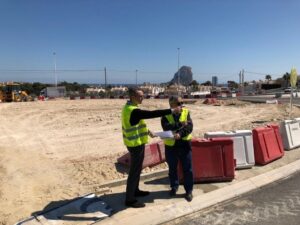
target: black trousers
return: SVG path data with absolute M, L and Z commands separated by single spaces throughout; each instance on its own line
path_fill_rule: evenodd
M 135 193 L 139 188 L 140 175 L 142 170 L 142 166 L 144 158 L 145 145 L 140 145 L 142 146 L 132 147 L 127 147 L 128 151 L 130 152 L 131 160 L 130 169 L 127 181 L 126 194 L 126 201 L 131 201 L 135 200 Z

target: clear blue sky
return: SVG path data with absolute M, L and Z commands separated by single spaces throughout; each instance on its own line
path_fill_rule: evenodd
M 102 70 L 107 67 L 108 83 L 135 83 L 135 70 L 138 69 L 138 82 L 164 82 L 169 81 L 177 70 L 178 48 L 180 48 L 180 65 L 191 66 L 195 79 L 199 82 L 210 80 L 212 75 L 217 75 L 220 81 L 234 80 L 238 81 L 238 74 L 240 70 L 262 73 L 262 75 L 257 74 L 245 73 L 245 80 L 263 79 L 266 74 L 271 74 L 273 78 L 281 76 L 294 66 L 300 71 L 300 1 L 296 0 L 50 0 L 0 0 L 0 81 L 36 81 L 54 83 L 54 56 L 52 52 L 56 52 L 56 58 L 59 81 L 72 81 L 92 83 L 104 83 L 104 71 L 76 71 L 80 70 Z M 60 70 L 74 70 L 73 72 Z

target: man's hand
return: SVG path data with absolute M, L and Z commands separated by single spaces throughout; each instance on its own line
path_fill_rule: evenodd
M 151 138 L 158 137 L 155 135 L 154 134 L 152 131 L 148 130 L 148 133 Z
M 189 123 L 186 122 L 180 122 L 182 126 L 185 126 Z
M 179 140 L 181 138 L 180 134 L 176 133 L 174 135 L 174 139 L 177 140 Z

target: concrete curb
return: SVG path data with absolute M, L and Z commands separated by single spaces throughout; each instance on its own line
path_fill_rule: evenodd
M 273 170 L 248 179 L 201 195 L 195 196 L 192 202 L 188 203 L 187 201 L 183 200 L 166 205 L 157 205 L 152 207 L 148 207 L 137 210 L 132 210 L 126 213 L 121 212 L 116 215 L 106 219 L 96 224 L 107 224 L 105 225 L 121 224 L 153 225 L 167 222 L 175 219 L 198 211 L 241 195 L 259 188 L 278 180 L 285 178 L 298 171 L 300 171 L 300 160 L 298 160 L 289 164 Z

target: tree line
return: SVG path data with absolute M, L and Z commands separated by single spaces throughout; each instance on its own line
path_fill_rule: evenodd
M 29 83 L 25 82 L 27 83 L 21 83 L 20 86 L 21 90 L 23 90 L 27 92 L 28 94 L 38 96 L 42 90 L 48 87 L 54 87 L 54 85 L 53 84 L 41 83 L 39 82 Z M 72 92 L 85 93 L 87 88 L 91 85 L 85 84 L 80 84 L 76 82 L 71 83 L 64 81 L 59 83 L 58 82 L 58 86 L 65 86 L 67 92 Z

